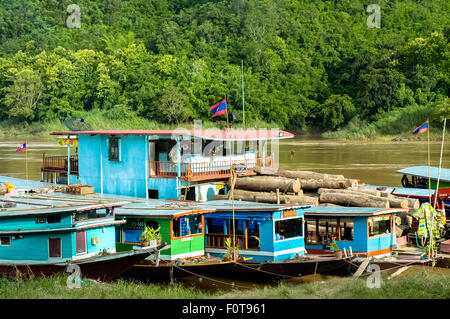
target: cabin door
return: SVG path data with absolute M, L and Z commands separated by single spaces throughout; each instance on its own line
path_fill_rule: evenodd
M 76 254 L 81 254 L 86 253 L 86 233 L 83 231 L 76 233 Z
M 50 238 L 48 239 L 49 253 L 49 258 L 60 258 L 62 257 L 61 244 L 61 239 L 59 238 Z

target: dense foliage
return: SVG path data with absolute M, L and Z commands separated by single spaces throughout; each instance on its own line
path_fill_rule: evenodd
M 248 122 L 259 120 L 276 123 L 284 128 L 333 130 L 346 124 L 356 116 L 368 122 L 384 117 L 385 112 L 416 105 L 438 105 L 436 118 L 446 116 L 450 81 L 449 18 L 450 2 L 446 0 L 308 0 L 225 0 L 219 1 L 169 0 L 2 0 L 0 7 L 0 120 L 27 121 L 40 121 L 79 116 L 90 110 L 105 110 L 111 117 L 120 118 L 133 114 L 164 123 L 176 123 L 197 119 L 211 119 L 209 107 L 226 96 L 231 110 L 242 116 L 241 61 L 244 65 L 245 93 L 245 116 Z M 381 8 L 381 28 L 369 28 L 368 23 L 373 12 L 366 12 L 367 6 L 376 2 Z M 74 11 L 66 9 L 74 2 L 80 7 L 80 28 L 69 28 Z

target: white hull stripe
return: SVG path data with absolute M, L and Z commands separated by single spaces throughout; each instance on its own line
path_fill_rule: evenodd
M 273 257 L 288 254 L 302 252 L 306 251 L 305 250 L 304 246 L 299 248 L 294 248 L 280 251 L 272 252 L 263 251 L 245 250 L 239 250 L 240 255 L 245 255 L 266 256 L 271 256 Z M 205 252 L 208 253 L 226 253 L 228 249 L 212 248 L 205 248 Z
M 204 256 L 205 252 L 205 250 L 198 250 L 200 251 L 195 251 L 181 254 L 171 255 L 166 255 L 160 254 L 160 260 L 172 260 L 185 258 L 196 257 Z M 155 258 L 155 254 L 153 254 L 146 258 L 147 259 L 154 260 Z

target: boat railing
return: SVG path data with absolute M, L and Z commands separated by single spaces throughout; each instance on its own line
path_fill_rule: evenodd
M 274 167 L 273 157 L 267 157 L 263 158 L 257 158 L 241 160 L 230 160 L 216 161 L 212 160 L 208 162 L 192 163 L 183 163 L 155 161 L 149 161 L 149 176 L 157 178 L 172 178 L 179 177 L 191 181 L 195 181 L 219 178 L 227 178 L 231 176 L 231 166 L 238 164 L 245 164 L 246 172 L 237 175 L 243 176 L 256 174 L 254 170 L 256 166 Z
M 68 169 L 68 156 L 47 156 L 43 155 L 42 173 L 44 172 L 67 173 Z M 70 175 L 78 175 L 79 172 L 78 167 L 78 155 L 70 155 Z
M 218 234 L 210 233 L 205 235 L 206 237 L 206 247 L 213 248 L 222 248 L 226 249 L 226 239 L 228 238 L 232 239 L 232 235 L 230 234 Z M 248 249 L 248 243 L 244 235 L 235 235 L 235 246 L 241 249 Z

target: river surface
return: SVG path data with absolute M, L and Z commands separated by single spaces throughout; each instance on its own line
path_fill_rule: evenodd
M 332 140 L 304 138 L 297 138 L 281 141 L 279 147 L 280 168 L 296 170 L 309 170 L 326 173 L 343 175 L 348 178 L 359 179 L 361 183 L 384 186 L 400 186 L 401 175 L 395 171 L 410 166 L 427 165 L 428 157 L 427 152 L 428 148 L 426 141 L 402 142 L 337 142 Z M 32 180 L 41 180 L 42 153 L 49 155 L 67 155 L 67 148 L 58 144 L 55 138 L 51 137 L 47 139 L 28 139 L 28 152 L 15 152 L 18 146 L 22 144 L 23 140 L 0 140 L 0 174 L 20 178 L 26 178 L 28 168 L 28 178 Z M 441 142 L 430 142 L 430 150 L 431 166 L 438 166 L 441 146 Z M 450 169 L 450 146 L 444 144 L 442 167 Z

